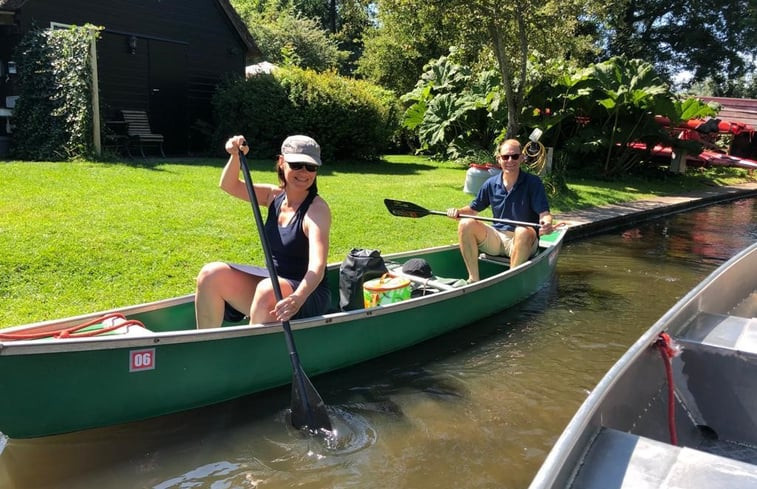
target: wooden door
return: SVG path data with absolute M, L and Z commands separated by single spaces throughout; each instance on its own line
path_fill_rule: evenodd
M 164 135 L 164 147 L 167 154 L 187 154 L 188 149 L 189 125 L 187 110 L 187 44 L 149 39 L 149 111 L 153 131 Z

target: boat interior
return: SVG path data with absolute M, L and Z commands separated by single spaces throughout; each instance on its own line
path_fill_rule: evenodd
M 590 421 L 596 429 L 586 431 L 581 446 L 589 447 L 581 454 L 573 454 L 573 471 L 566 486 L 575 489 L 740 488 L 757 487 L 757 279 L 754 272 L 757 267 L 741 264 L 743 269 L 731 273 L 727 280 L 711 283 L 708 289 L 675 313 L 666 324 L 666 331 L 673 340 L 674 353 L 669 372 L 665 368 L 658 342 L 642 351 L 617 378 Z M 668 372 L 672 376 L 675 393 L 670 402 Z
M 111 313 L 102 312 L 80 317 L 5 329 L 0 341 L 27 339 L 46 341 L 77 337 L 122 335 L 136 337 L 150 335 L 154 333 L 170 332 L 194 329 L 195 325 L 193 295 L 116 310 Z M 457 246 L 446 246 L 427 250 L 391 255 L 385 259 L 385 265 L 392 275 L 409 278 L 413 298 L 465 286 L 467 273 Z M 479 260 L 481 278 L 485 279 L 509 270 L 509 259 L 481 255 Z M 328 266 L 327 273 L 332 298 L 331 313 L 340 312 L 340 262 Z M 413 258 L 421 258 L 429 265 L 431 277 L 419 277 L 402 273 L 403 264 Z M 240 316 L 239 320 L 224 321 L 224 326 L 247 325 L 247 319 Z

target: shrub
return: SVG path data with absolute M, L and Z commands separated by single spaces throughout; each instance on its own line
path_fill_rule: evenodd
M 321 145 L 323 157 L 327 159 L 367 159 L 378 156 L 386 150 L 399 126 L 399 107 L 397 99 L 391 92 L 366 82 L 342 77 L 332 72 L 322 73 L 292 67 L 278 68 L 270 75 L 258 75 L 245 80 L 228 80 L 222 84 L 213 99 L 214 113 L 218 122 L 216 136 L 219 144 L 232 134 L 244 134 L 250 142 L 253 156 L 267 158 L 277 154 L 282 140 L 290 134 L 305 134 L 315 138 Z
M 90 43 L 94 31 L 96 36 L 99 29 L 89 25 L 81 27 L 73 26 L 68 29 L 34 29 L 28 32 L 19 44 L 16 56 L 19 61 L 19 98 L 14 116 L 16 128 L 12 140 L 11 153 L 14 158 L 34 160 L 67 160 L 93 155 L 91 86 Z

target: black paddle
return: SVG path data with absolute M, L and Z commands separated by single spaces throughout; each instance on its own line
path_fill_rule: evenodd
M 447 212 L 429 210 L 410 202 L 401 201 L 390 199 L 384 199 L 384 203 L 391 214 L 396 216 L 403 217 L 420 218 L 430 214 L 437 215 L 447 216 Z M 537 228 L 543 227 L 536 223 L 511 220 L 507 219 L 493 218 L 475 215 L 464 215 L 460 214 L 458 218 L 470 218 L 476 220 L 495 222 L 499 222 L 521 226 L 525 226 Z
M 332 432 L 332 426 L 324 402 L 303 370 L 295 345 L 289 321 L 282 321 L 282 323 L 293 372 L 292 386 L 291 423 L 297 429 L 306 429 L 312 434 L 326 434 Z M 273 262 L 269 244 L 264 231 L 264 225 L 252 183 L 252 178 L 243 152 L 240 148 L 239 154 L 243 176 L 254 214 L 257 228 L 264 253 L 267 267 L 274 292 L 277 301 L 281 301 L 283 297 Z

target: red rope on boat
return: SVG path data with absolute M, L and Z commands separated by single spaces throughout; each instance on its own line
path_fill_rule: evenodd
M 136 325 L 144 327 L 143 323 L 137 320 L 127 320 L 114 325 L 80 333 L 70 332 L 66 330 L 54 336 L 57 338 L 74 338 L 95 336 L 119 329 L 131 325 Z M 77 329 L 81 329 L 81 327 L 77 327 Z
M 670 441 L 672 445 L 677 445 L 678 441 L 675 420 L 675 406 L 674 383 L 672 368 L 672 358 L 680 352 L 673 344 L 671 337 L 666 333 L 660 333 L 655 344 L 658 348 L 664 363 L 667 381 L 668 407 L 667 412 Z
M 137 320 L 127 320 L 123 314 L 119 313 L 110 313 L 81 324 L 57 331 L 49 331 L 33 333 L 0 333 L 0 340 L 7 340 L 11 341 L 18 340 L 30 340 L 46 338 L 55 338 L 59 339 L 66 338 L 73 338 L 94 336 L 112 331 L 130 325 L 136 325 L 144 327 L 143 323 Z M 97 324 L 102 323 L 109 319 L 123 319 L 120 323 L 87 332 L 77 333 L 81 329 Z
M 79 330 L 96 324 L 101 323 L 109 319 L 113 319 L 117 318 L 121 319 L 125 319 L 124 315 L 120 313 L 111 313 L 100 317 L 70 328 L 64 329 L 53 335 L 56 338 L 66 338 L 72 336 L 75 332 Z

